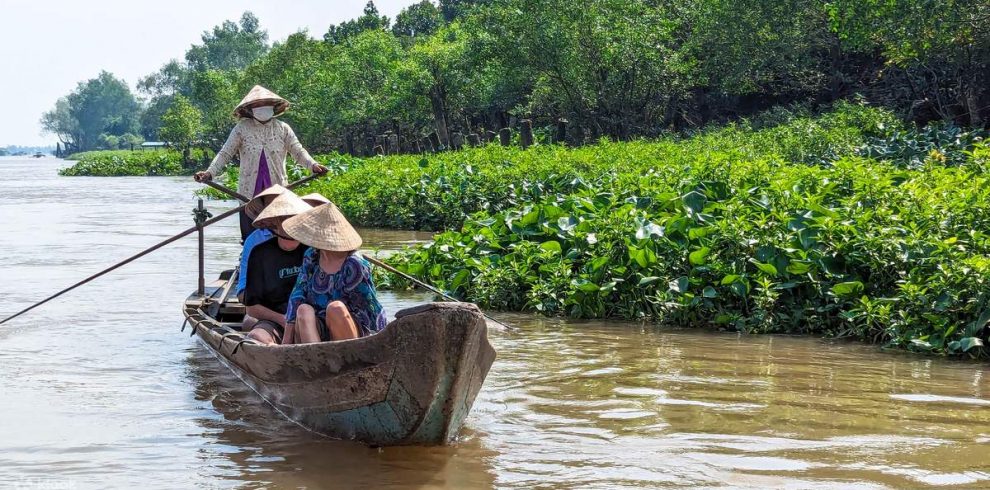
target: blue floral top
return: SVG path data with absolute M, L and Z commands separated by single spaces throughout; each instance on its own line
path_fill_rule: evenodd
M 323 318 L 330 303 L 334 301 L 341 301 L 346 305 L 362 336 L 373 334 L 383 329 L 387 323 L 385 311 L 377 298 L 376 290 L 371 279 L 371 270 L 369 262 L 356 252 L 347 257 L 338 272 L 331 274 L 325 273 L 319 265 L 319 250 L 312 248 L 306 252 L 294 289 L 289 298 L 286 319 L 286 323 L 294 323 L 298 307 L 304 303 L 311 305 L 316 311 L 319 318 Z

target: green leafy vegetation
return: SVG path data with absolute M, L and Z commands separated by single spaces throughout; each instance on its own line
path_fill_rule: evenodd
M 195 169 L 183 166 L 183 154 L 175 150 L 138 150 L 134 151 L 126 150 L 102 150 L 72 154 L 68 158 L 77 162 L 72 166 L 59 170 L 59 174 L 65 176 L 168 176 L 191 175 Z M 209 154 L 201 150 L 192 151 L 191 157 L 200 161 L 208 161 Z
M 989 146 L 975 137 L 970 147 L 931 152 L 919 165 L 909 161 L 859 156 L 868 141 L 889 140 L 908 133 L 889 113 L 856 106 L 845 106 L 820 118 L 795 117 L 785 124 L 755 129 L 745 124 L 657 142 L 606 143 L 577 149 L 543 148 L 525 151 L 489 148 L 451 155 L 447 161 L 412 165 L 401 157 L 366 161 L 335 179 L 325 191 L 361 223 L 376 224 L 390 216 L 420 216 L 432 213 L 438 223 L 456 223 L 456 209 L 471 214 L 457 230 L 438 234 L 434 243 L 410 249 L 392 259 L 400 269 L 484 307 L 586 318 L 637 318 L 675 325 L 708 326 L 750 332 L 806 333 L 853 338 L 931 352 L 978 355 L 984 352 L 990 309 L 990 212 Z M 347 187 L 364 172 L 364 193 Z M 367 199 L 367 210 L 363 213 L 355 199 Z M 400 279 L 390 278 L 392 287 L 404 286 Z M 437 171 L 447 182 L 434 181 Z

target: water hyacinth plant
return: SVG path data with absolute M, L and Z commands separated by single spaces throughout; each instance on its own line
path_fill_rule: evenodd
M 168 176 L 191 175 L 195 169 L 184 167 L 182 163 L 182 154 L 175 150 L 103 150 L 78 153 L 72 155 L 68 158 L 77 162 L 73 165 L 60 170 L 59 174 L 65 176 Z M 206 159 L 202 150 L 197 149 L 192 151 L 191 158 L 201 160 Z
M 597 166 L 575 167 L 577 176 L 563 183 L 551 180 L 542 196 L 535 194 L 473 214 L 458 230 L 439 234 L 433 244 L 410 249 L 394 258 L 401 269 L 487 308 L 530 311 L 587 318 L 639 318 L 677 325 L 722 327 L 748 332 L 808 333 L 853 338 L 933 352 L 982 355 L 990 317 L 988 215 L 987 145 L 978 141 L 952 157 L 954 165 L 932 153 L 919 165 L 856 156 L 867 137 L 859 126 L 860 140 L 840 138 L 841 146 L 813 142 L 836 159 L 821 163 L 796 140 L 792 147 L 784 137 L 760 144 L 768 151 L 733 142 L 746 139 L 730 130 L 731 144 L 709 134 L 681 141 L 613 144 L 568 151 L 593 153 Z M 469 200 L 451 200 L 449 206 L 474 206 Z M 807 156 L 796 164 L 782 154 Z M 786 126 L 772 130 L 787 136 Z M 768 130 L 757 130 L 756 141 Z

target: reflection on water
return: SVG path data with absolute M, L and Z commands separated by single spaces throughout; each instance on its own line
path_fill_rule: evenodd
M 180 487 L 591 488 L 719 487 L 738 488 L 869 488 L 935 486 L 990 487 L 990 387 L 986 365 L 882 352 L 869 346 L 790 337 L 752 337 L 685 330 L 659 331 L 639 324 L 567 321 L 520 315 L 499 315 L 518 329 L 490 334 L 500 354 L 456 444 L 439 448 L 370 448 L 320 438 L 282 419 L 190 337 L 180 332 L 180 302 L 196 284 L 195 239 L 188 239 L 167 247 L 0 328 L 0 486 L 18 485 L 33 488 Z M 0 235 L 0 317 L 191 225 L 194 184 L 183 178 L 58 178 L 53 163 L 0 159 L 0 179 L 10 186 L 0 197 L 0 214 L 7 233 Z M 211 277 L 237 258 L 236 220 L 209 228 L 207 264 Z M 395 249 L 429 235 L 363 229 L 368 248 Z M 382 295 L 390 313 L 429 298 L 416 292 Z M 215 213 L 233 203 L 210 202 Z

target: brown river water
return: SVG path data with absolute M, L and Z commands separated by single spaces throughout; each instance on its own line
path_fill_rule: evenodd
M 500 355 L 456 443 L 446 447 L 371 448 L 317 437 L 280 418 L 194 339 L 180 332 L 180 303 L 196 285 L 196 242 L 192 236 L 122 268 L 0 327 L 0 488 L 549 488 L 841 488 L 990 487 L 990 366 L 886 351 L 871 346 L 806 338 L 659 329 L 635 323 L 570 321 L 515 314 L 497 315 L 518 329 L 489 334 Z M 185 178 L 89 178 L 56 176 L 61 160 L 0 158 L 0 224 L 0 317 L 4 317 L 80 279 L 192 225 L 195 183 Z M 235 219 L 206 229 L 208 278 L 233 264 L 239 251 Z M 362 230 L 367 246 L 389 250 L 430 237 L 423 233 Z M 430 298 L 422 293 L 381 293 L 390 313 Z M 215 213 L 231 207 L 231 202 L 208 202 Z

